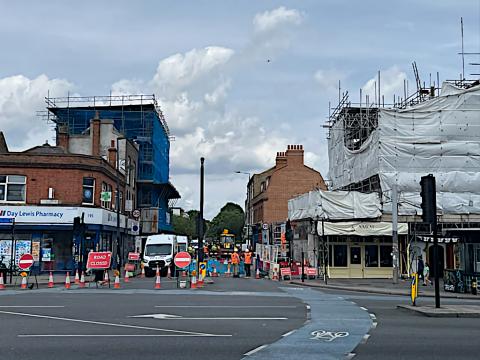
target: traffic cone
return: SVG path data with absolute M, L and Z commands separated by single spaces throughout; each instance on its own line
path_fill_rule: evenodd
M 214 265 L 213 270 L 212 277 L 218 277 L 218 275 L 216 267 Z
M 279 280 L 278 276 L 278 272 L 274 270 L 273 273 L 272 280 L 277 281 Z
M 129 274 L 128 271 L 125 271 L 124 281 L 125 283 L 129 283 L 130 282 L 129 278 Z
M 167 277 L 169 278 L 173 277 L 171 275 L 171 269 L 169 265 L 168 268 Z
M 77 268 L 75 275 L 74 282 L 75 284 L 79 284 L 80 280 L 79 276 L 79 272 Z
M 4 279 L 3 274 L 0 274 L 0 290 L 4 290 L 5 288 Z
M 158 266 L 157 267 L 156 276 L 155 287 L 153 288 L 157 289 L 160 289 L 161 287 L 161 278 Z
M 197 287 L 196 275 L 194 275 L 192 276 L 191 285 L 191 289 L 196 289 Z
M 227 272 L 225 273 L 226 277 L 230 277 L 231 273 L 230 272 L 230 263 L 228 263 L 227 266 Z
M 114 288 L 116 289 L 120 289 L 120 280 L 118 272 L 117 275 L 115 277 Z
M 141 276 L 139 277 L 144 278 L 145 276 L 145 269 L 143 265 L 142 264 L 141 271 Z
M 26 289 L 27 287 L 27 280 L 26 276 L 23 276 L 22 279 L 21 285 L 21 289 Z
M 200 288 L 204 286 L 204 284 L 203 275 L 201 271 L 200 271 L 198 276 L 197 287 L 198 288 Z
M 109 282 L 109 277 L 108 270 L 105 270 L 104 277 L 104 282 Z
M 83 270 L 82 273 L 80 280 L 79 285 L 80 288 L 84 288 L 85 286 L 85 278 Z
M 70 289 L 70 276 L 68 271 L 66 274 L 65 284 L 65 288 L 67 289 Z
M 255 279 L 260 279 L 260 272 L 258 266 L 256 269 L 256 274 Z
M 48 288 L 53 288 L 54 286 L 54 284 L 53 273 L 50 271 L 49 275 Z

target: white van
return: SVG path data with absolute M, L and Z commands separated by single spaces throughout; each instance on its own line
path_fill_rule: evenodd
M 160 234 L 156 235 L 151 235 L 147 237 L 143 254 L 143 263 L 146 276 L 154 276 L 158 265 L 162 276 L 167 276 L 168 268 L 172 264 L 174 255 L 176 252 L 177 244 L 176 239 L 176 235 L 166 234 Z
M 178 235 L 176 237 L 177 244 L 177 248 L 175 252 L 183 252 L 187 251 L 188 247 L 188 236 Z

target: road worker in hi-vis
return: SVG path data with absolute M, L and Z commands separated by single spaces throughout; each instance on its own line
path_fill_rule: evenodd
M 244 262 L 245 276 L 246 278 L 250 278 L 251 274 L 252 254 L 249 250 L 250 249 L 246 249 L 244 253 Z
M 233 277 L 239 277 L 239 271 L 240 257 L 238 253 L 238 250 L 235 248 L 233 253 L 231 255 L 231 262 L 233 266 Z

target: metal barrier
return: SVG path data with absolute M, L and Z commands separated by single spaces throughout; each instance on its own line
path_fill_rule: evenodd
M 477 284 L 480 277 L 480 273 L 466 273 L 465 271 L 456 269 L 445 269 L 444 272 L 444 290 L 449 292 L 462 293 L 471 293 L 476 295 L 477 291 Z

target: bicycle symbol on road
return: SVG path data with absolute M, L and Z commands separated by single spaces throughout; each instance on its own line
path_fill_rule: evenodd
M 310 334 L 313 336 L 311 339 L 322 340 L 329 342 L 330 342 L 338 338 L 349 336 L 349 332 L 334 332 L 322 330 L 316 330 L 318 331 L 314 331 Z

